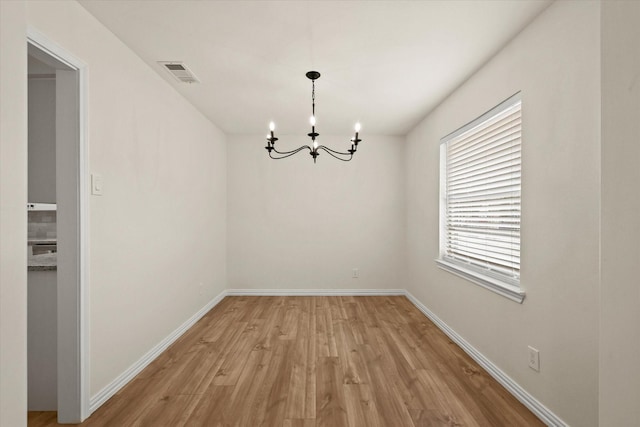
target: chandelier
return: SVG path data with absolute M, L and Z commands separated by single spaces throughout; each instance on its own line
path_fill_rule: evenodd
M 275 125 L 272 121 L 269 126 L 270 132 L 267 136 L 267 145 L 265 148 L 272 159 L 283 159 L 294 155 L 301 151 L 307 149 L 312 157 L 315 164 L 317 158 L 320 154 L 319 151 L 322 150 L 338 160 L 345 161 L 350 161 L 357 150 L 358 143 L 362 140 L 358 138 L 361 126 L 359 122 L 355 124 L 355 135 L 351 140 L 351 148 L 344 152 L 337 151 L 323 145 L 318 145 L 317 137 L 320 135 L 316 132 L 315 103 L 315 81 L 320 77 L 320 73 L 316 71 L 310 71 L 306 73 L 306 77 L 310 79 L 312 83 L 312 114 L 310 118 L 311 132 L 307 134 L 311 139 L 312 142 L 311 146 L 305 145 L 291 151 L 278 151 L 275 147 L 275 142 L 279 139 L 274 135 Z

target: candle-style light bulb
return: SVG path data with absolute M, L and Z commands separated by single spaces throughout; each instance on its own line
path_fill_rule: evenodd
M 358 121 L 355 125 L 355 132 L 357 133 L 359 132 L 361 128 L 361 125 Z
M 271 121 L 269 125 L 270 133 L 270 137 L 268 137 L 271 144 L 273 144 L 274 140 L 274 133 L 275 125 L 273 121 Z
M 313 146 L 314 150 L 317 150 L 318 146 L 318 142 L 315 140 L 314 139 Z
M 310 118 L 310 122 L 311 126 L 315 126 L 316 124 L 316 120 L 315 116 L 312 115 Z

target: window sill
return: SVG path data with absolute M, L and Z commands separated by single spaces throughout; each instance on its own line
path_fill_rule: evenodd
M 519 287 L 509 284 L 458 265 L 441 259 L 435 259 L 438 267 L 451 273 L 468 280 L 474 283 L 498 294 L 511 300 L 521 304 L 526 296 L 525 292 Z

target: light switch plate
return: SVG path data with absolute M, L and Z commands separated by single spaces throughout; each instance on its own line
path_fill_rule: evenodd
M 538 372 L 540 371 L 539 350 L 536 349 L 530 346 L 528 346 L 528 363 L 530 368 Z
M 103 193 L 103 179 L 101 175 L 97 174 L 93 173 L 95 174 L 91 174 L 91 194 L 94 195 L 102 195 Z

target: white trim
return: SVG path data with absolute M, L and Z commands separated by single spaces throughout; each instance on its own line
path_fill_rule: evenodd
M 77 231 L 77 269 L 76 273 L 77 281 L 77 317 L 76 334 L 78 365 L 75 373 L 78 382 L 77 386 L 79 401 L 74 404 L 78 412 L 74 414 L 63 414 L 63 418 L 68 418 L 77 421 L 82 421 L 90 415 L 89 394 L 90 387 L 89 346 L 89 279 L 89 230 L 88 217 L 89 207 L 87 177 L 88 165 L 88 96 L 87 64 L 45 35 L 29 25 L 27 29 L 27 42 L 41 51 L 49 55 L 77 72 L 78 82 L 78 156 L 77 160 L 78 170 L 77 206 L 79 219 Z
M 405 295 L 410 302 L 415 306 L 464 351 L 525 406 L 530 410 L 548 426 L 559 427 L 569 427 L 566 423 L 545 406 L 536 399 L 480 352 L 440 319 L 409 292 L 405 290 Z
M 296 289 L 227 289 L 227 296 L 378 296 L 401 295 L 406 295 L 406 291 L 402 289 L 391 289 L 387 290 L 369 289 L 312 289 L 308 290 Z
M 489 290 L 518 303 L 522 303 L 526 295 L 526 293 L 521 288 L 490 277 L 484 274 L 479 273 L 473 270 L 465 268 L 453 263 L 440 259 L 434 259 L 439 268 L 466 279 Z
M 89 191 L 89 164 L 88 97 L 88 71 L 86 65 L 84 65 L 78 69 L 79 87 L 79 184 L 80 237 L 79 244 L 80 294 L 80 338 L 82 343 L 80 360 L 81 384 L 81 410 L 82 422 L 91 415 L 90 406 L 90 335 L 90 254 Z
M 483 123 L 500 112 L 509 108 L 522 101 L 521 91 L 519 91 L 473 120 L 447 135 L 440 139 L 440 143 L 441 145 Z
M 33 27 L 29 25 L 27 29 L 27 38 L 29 43 L 41 50 L 47 53 L 64 64 L 75 70 L 78 70 L 86 67 L 86 63 L 75 56 L 66 50 L 54 41 Z
M 137 361 L 90 399 L 90 411 L 92 413 L 114 395 L 153 361 L 172 344 L 225 297 L 227 292 L 223 291 L 197 312 L 150 350 Z

